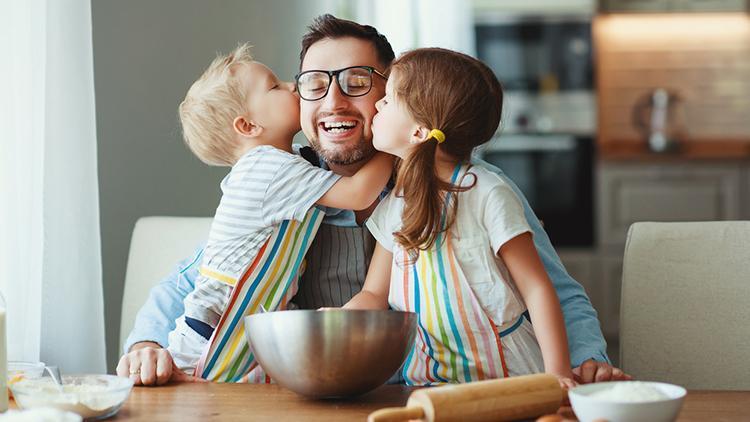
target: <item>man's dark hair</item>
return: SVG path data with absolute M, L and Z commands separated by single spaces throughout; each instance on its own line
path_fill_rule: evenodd
M 373 27 L 368 25 L 364 25 L 348 20 L 338 18 L 330 14 L 325 14 L 315 18 L 308 28 L 308 32 L 302 37 L 302 48 L 300 54 L 300 68 L 307 52 L 311 45 L 323 39 L 335 39 L 345 37 L 351 37 L 371 42 L 377 54 L 378 59 L 384 70 L 389 67 L 395 56 L 392 48 L 385 36 L 381 34 Z

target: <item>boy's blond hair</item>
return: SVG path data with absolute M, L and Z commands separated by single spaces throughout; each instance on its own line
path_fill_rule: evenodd
M 233 165 L 237 159 L 233 122 L 235 118 L 247 113 L 247 97 L 245 88 L 241 80 L 235 77 L 235 71 L 238 65 L 252 63 L 251 46 L 246 43 L 240 45 L 230 54 L 217 56 L 197 81 L 193 83 L 179 107 L 179 115 L 183 130 L 184 140 L 193 153 L 202 161 L 210 165 Z

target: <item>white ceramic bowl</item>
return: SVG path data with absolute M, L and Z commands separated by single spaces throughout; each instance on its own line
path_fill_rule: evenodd
M 685 388 L 675 385 L 657 382 L 623 381 L 606 382 L 583 385 L 569 391 L 569 397 L 573 410 L 580 422 L 590 422 L 601 419 L 611 422 L 670 422 L 676 420 L 687 392 Z M 667 398 L 658 400 L 644 401 L 630 401 L 596 397 L 592 394 L 612 388 L 623 383 L 639 383 L 643 386 L 651 387 L 663 393 Z
M 64 384 L 61 389 L 48 377 L 33 379 L 23 379 L 9 386 L 15 398 L 16 404 L 23 409 L 31 409 L 45 407 L 50 407 L 78 414 L 86 420 L 95 420 L 107 418 L 115 414 L 129 396 L 133 383 L 131 379 L 109 375 L 75 375 L 63 376 Z

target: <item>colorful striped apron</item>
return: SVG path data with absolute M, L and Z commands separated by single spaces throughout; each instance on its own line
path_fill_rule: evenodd
M 195 375 L 215 382 L 270 382 L 270 378 L 266 376 L 258 365 L 245 337 L 243 320 L 245 316 L 259 312 L 261 304 L 268 311 L 285 309 L 290 300 L 296 292 L 299 278 L 305 255 L 325 215 L 320 209 L 312 208 L 306 215 L 303 221 L 288 220 L 283 222 L 273 233 L 259 251 L 255 258 L 234 286 L 229 303 L 212 335 L 196 368 Z
M 391 278 L 389 301 L 394 309 L 418 313 L 418 331 L 413 348 L 402 367 L 402 376 L 407 385 L 427 385 L 445 383 L 462 383 L 486 379 L 507 377 L 508 373 L 500 333 L 512 332 L 496 325 L 483 309 L 475 295 L 455 256 L 452 235 L 448 230 L 438 236 L 436 244 L 429 251 L 420 251 L 416 259 L 409 259 L 408 253 L 398 246 L 394 250 L 394 264 L 391 269 L 397 274 Z M 456 184 L 461 167 L 457 166 L 450 183 Z M 444 222 L 446 206 L 442 216 Z

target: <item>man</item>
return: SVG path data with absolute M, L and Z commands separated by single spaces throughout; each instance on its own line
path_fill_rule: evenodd
M 314 75 L 330 82 L 320 98 L 302 98 L 300 105 L 301 126 L 315 153 L 303 150 L 301 155 L 339 174 L 350 176 L 373 156 L 371 124 L 376 111 L 375 102 L 384 96 L 385 79 L 377 75 L 386 72 L 394 56 L 391 46 L 374 28 L 326 15 L 315 19 L 302 41 L 300 73 L 320 71 Z M 307 266 L 294 301 L 301 308 L 337 307 L 342 305 L 361 289 L 374 246 L 373 237 L 361 226 L 378 204 L 374 203 L 369 209 L 356 212 L 344 210 L 326 218 L 306 258 Z M 137 384 L 160 385 L 170 381 L 199 381 L 178 371 L 165 348 L 167 335 L 174 327 L 174 321 L 183 313 L 182 300 L 193 287 L 201 250 L 193 258 L 183 261 L 174 272 L 153 289 L 146 303 L 138 313 L 134 328 L 125 344 L 127 353 L 121 358 L 117 368 L 118 375 L 132 377 Z M 574 372 L 583 383 L 630 377 L 610 365 L 596 315 L 582 287 L 567 274 L 540 223 L 517 187 L 508 181 L 523 201 L 526 218 L 534 233 L 535 245 L 558 294 L 565 318 Z M 344 79 L 346 68 L 366 65 L 372 68 L 369 92 L 351 97 L 338 81 Z M 502 175 L 501 171 L 477 160 L 475 164 L 485 166 Z

